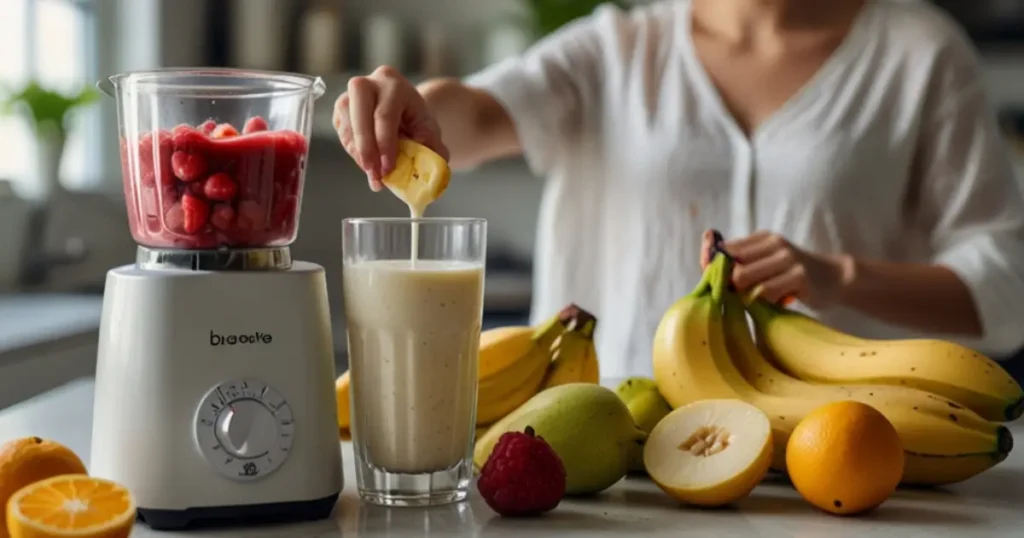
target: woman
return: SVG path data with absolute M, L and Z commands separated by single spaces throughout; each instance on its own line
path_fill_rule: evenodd
M 523 154 L 534 172 L 547 177 L 538 231 L 533 320 L 538 320 L 572 301 L 599 315 L 598 348 L 604 376 L 649 375 L 652 337 L 664 311 L 699 281 L 703 230 L 717 228 L 727 236 L 726 250 L 739 260 L 734 283 L 775 301 L 792 295 L 802 307 L 831 325 L 869 338 L 931 334 L 958 340 L 1000 358 L 1024 345 L 1024 276 L 1017 265 L 1024 261 L 1024 200 L 983 91 L 978 59 L 964 34 L 946 16 L 925 2 L 888 0 L 683 0 L 660 2 L 626 12 L 607 6 L 545 38 L 521 56 L 493 66 L 466 80 L 431 80 L 415 88 L 395 70 L 381 67 L 368 76 L 353 78 L 336 103 L 335 122 L 343 146 L 367 173 L 372 190 L 381 190 L 380 177 L 392 168 L 398 135 L 412 137 L 449 158 L 454 167 L 470 167 L 495 158 Z

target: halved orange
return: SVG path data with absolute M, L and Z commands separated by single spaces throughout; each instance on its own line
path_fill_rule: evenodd
M 439 198 L 448 186 L 451 173 L 448 165 L 444 158 L 422 144 L 404 138 L 399 140 L 397 157 L 395 167 L 392 172 L 382 178 L 382 183 L 414 211 L 421 211 L 428 205 Z
M 130 536 L 136 515 L 136 506 L 131 493 L 123 486 L 115 482 L 84 475 L 60 475 L 31 484 L 17 491 L 7 503 L 6 515 L 7 525 L 11 538 L 123 538 Z

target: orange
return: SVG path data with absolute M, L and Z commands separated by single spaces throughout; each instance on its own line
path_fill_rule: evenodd
M 125 487 L 114 482 L 84 475 L 62 475 L 49 478 L 24 487 L 16 492 L 7 503 L 6 520 L 12 538 L 53 538 L 64 537 L 87 538 L 117 538 L 128 537 L 132 531 L 136 514 L 136 507 L 133 497 Z
M 807 415 L 796 427 L 787 443 L 786 464 L 790 478 L 799 493 L 811 504 L 829 513 L 847 515 L 865 512 L 880 505 L 895 491 L 903 473 L 904 457 L 902 443 L 895 428 L 880 412 L 865 404 L 853 401 L 841 401 L 828 404 Z
M 36 437 L 14 439 L 0 446 L 0 508 L 6 505 L 7 501 L 16 491 L 29 484 L 58 475 L 87 473 L 85 466 L 78 456 L 68 448 L 56 442 Z M 5 524 L 0 519 L 0 538 L 8 536 Z
M 351 420 L 350 415 L 350 373 L 347 371 L 336 379 L 336 394 L 337 418 L 339 429 L 339 435 L 342 440 L 348 440 L 350 437 Z

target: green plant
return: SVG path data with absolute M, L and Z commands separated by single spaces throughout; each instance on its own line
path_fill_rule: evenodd
M 525 0 L 531 12 L 533 30 L 538 37 L 543 37 L 551 33 L 575 19 L 589 14 L 597 7 L 602 4 L 612 4 L 625 8 L 629 3 L 625 0 Z
M 30 122 L 37 135 L 41 136 L 45 129 L 56 129 L 56 133 L 65 139 L 67 132 L 67 122 L 70 112 L 75 109 L 90 104 L 98 98 L 99 93 L 88 86 L 73 94 L 66 94 L 43 87 L 33 80 L 25 85 L 20 91 L 9 93 L 0 106 L 0 112 L 7 114 L 18 112 L 23 113 Z

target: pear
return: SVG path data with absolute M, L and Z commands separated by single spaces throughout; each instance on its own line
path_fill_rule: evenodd
M 627 404 L 638 395 L 653 390 L 657 390 L 657 386 L 655 380 L 648 378 L 636 376 L 628 378 L 621 382 L 615 390 L 616 394 Z
M 670 406 L 661 395 L 654 380 L 642 377 L 632 377 L 623 381 L 616 389 L 616 393 L 626 404 L 637 427 L 648 435 L 656 424 L 672 410 Z M 641 474 L 645 473 L 643 462 L 643 443 L 640 443 L 636 450 L 631 453 L 629 472 Z
M 606 489 L 624 477 L 639 446 L 647 435 L 637 428 L 625 403 L 612 391 L 599 385 L 588 383 L 571 383 L 553 387 L 540 392 L 517 409 L 496 423 L 477 441 L 474 452 L 474 465 L 482 468 L 501 435 L 511 431 L 524 431 L 527 426 L 532 427 L 538 436 L 544 439 L 560 457 L 566 470 L 566 495 L 579 496 L 594 494 Z

